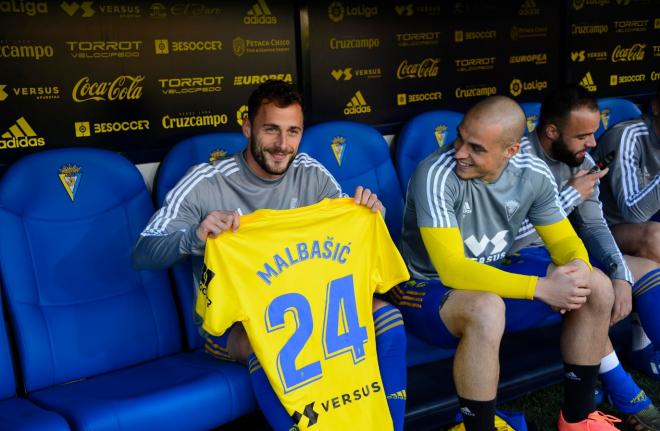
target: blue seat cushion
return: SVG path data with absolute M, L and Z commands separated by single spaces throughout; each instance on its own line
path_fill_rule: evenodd
M 93 429 L 97 431 L 135 429 L 182 430 L 208 430 L 246 414 L 256 407 L 246 367 L 239 364 L 218 360 L 200 351 L 181 353 L 92 378 L 33 392 L 29 396 L 40 404 L 65 416 L 75 429 Z
M 70 429 L 65 419 L 61 416 L 55 413 L 40 408 L 30 401 L 22 398 L 11 398 L 6 400 L 0 401 L 0 429 L 4 430 L 21 431 L 67 431 Z

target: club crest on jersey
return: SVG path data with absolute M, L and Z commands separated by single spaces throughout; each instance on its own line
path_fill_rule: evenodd
M 214 162 L 227 155 L 229 153 L 223 149 L 216 149 L 210 152 L 208 161 L 210 163 Z
M 80 182 L 82 175 L 81 169 L 79 166 L 67 164 L 59 169 L 59 173 L 58 176 L 60 180 L 72 202 L 74 202 L 77 191 L 79 187 Z
M 531 133 L 535 128 L 537 124 L 538 120 L 538 116 L 536 115 L 531 115 L 526 118 L 526 124 L 528 132 L 529 133 Z
M 512 217 L 517 211 L 520 205 L 519 201 L 513 200 L 507 200 L 505 204 L 505 208 L 508 220 L 509 218 L 509 221 Z
M 601 110 L 600 115 L 602 124 L 604 129 L 607 129 L 608 127 L 611 111 L 609 108 L 604 108 L 606 109 Z
M 443 147 L 446 138 L 446 134 L 448 127 L 445 125 L 439 125 L 435 127 L 434 132 L 435 137 L 437 141 L 439 147 Z
M 340 167 L 342 162 L 345 150 L 346 144 L 346 138 L 339 136 L 332 138 L 331 148 L 338 164 Z

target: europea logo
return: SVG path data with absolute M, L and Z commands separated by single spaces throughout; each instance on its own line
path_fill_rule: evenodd
M 32 147 L 39 147 L 45 145 L 45 140 L 43 137 L 39 137 L 29 124 L 24 117 L 20 117 L 15 124 L 9 127 L 9 130 L 1 135 L 0 144 L 0 150 L 8 149 Z
M 366 101 L 363 96 L 360 90 L 358 90 L 347 104 L 343 111 L 345 115 L 363 114 L 371 112 L 371 108 Z
M 268 6 L 264 0 L 258 0 L 248 11 L 246 15 L 243 20 L 244 24 L 255 25 L 263 24 L 272 25 L 277 24 L 277 17 L 273 16 Z

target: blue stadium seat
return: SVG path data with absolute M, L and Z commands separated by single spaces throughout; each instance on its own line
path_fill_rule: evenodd
M 232 154 L 245 148 L 247 141 L 241 132 L 220 132 L 218 133 L 211 133 L 194 136 L 181 141 L 171 148 L 159 166 L 154 186 L 154 192 L 157 205 L 162 205 L 166 195 L 193 165 L 212 161 L 227 154 Z
M 526 121 L 525 135 L 529 135 L 533 131 L 534 131 L 538 123 L 540 115 L 541 103 L 539 102 L 524 102 L 519 104 L 525 113 Z
M 183 140 L 175 145 L 167 154 L 159 166 L 155 180 L 154 189 L 157 207 L 162 206 L 168 193 L 192 166 L 213 161 L 217 158 L 243 150 L 248 142 L 243 133 L 231 132 L 223 132 L 198 135 Z M 171 267 L 171 272 L 174 282 L 178 302 L 181 307 L 181 313 L 184 326 L 185 343 L 188 349 L 195 349 L 203 346 L 203 338 L 199 335 L 198 326 L 193 320 L 195 297 L 192 282 L 192 263 L 189 257 Z
M 626 99 L 614 98 L 600 98 L 598 101 L 600 111 L 601 121 L 598 130 L 596 131 L 595 138 L 599 139 L 606 130 L 619 122 L 635 118 L 642 115 L 641 110 L 632 102 Z
M 154 210 L 142 177 L 133 164 L 115 153 L 97 149 L 74 148 L 40 152 L 24 157 L 8 169 L 0 183 L 0 257 L 1 279 L 15 336 L 24 386 L 30 398 L 43 407 L 62 414 L 73 428 L 81 430 L 158 429 L 169 430 L 213 428 L 253 410 L 255 406 L 246 369 L 237 364 L 218 361 L 199 351 L 181 352 L 181 332 L 171 288 L 165 271 L 133 271 L 130 261 L 131 248 Z
M 377 130 L 371 126 L 349 121 L 337 121 L 318 124 L 305 129 L 299 150 L 308 154 L 323 164 L 340 184 L 345 193 L 352 196 L 357 185 L 361 185 L 370 189 L 376 193 L 386 208 L 385 220 L 393 240 L 397 243 L 401 233 L 403 204 L 403 199 L 395 170 L 391 160 L 388 144 Z
M 69 427 L 64 418 L 54 413 L 41 409 L 29 400 L 17 397 L 12 360 L 6 330 L 2 304 L 0 303 L 0 416 L 0 429 L 4 430 L 27 431 L 68 431 Z
M 404 196 L 406 191 L 409 180 L 420 161 L 421 161 L 438 148 L 444 145 L 453 143 L 457 136 L 457 128 L 463 117 L 462 113 L 446 110 L 435 110 L 418 115 L 407 121 L 396 139 L 396 151 L 395 160 L 397 172 Z

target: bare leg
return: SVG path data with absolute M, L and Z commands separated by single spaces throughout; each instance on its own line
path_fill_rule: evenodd
M 616 241 L 622 251 L 629 255 L 646 258 L 654 261 L 660 264 L 660 223 L 651 221 L 638 224 L 621 224 L 613 226 L 611 230 Z

